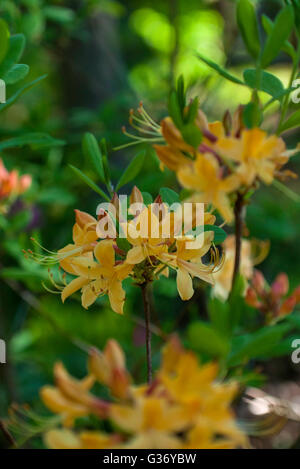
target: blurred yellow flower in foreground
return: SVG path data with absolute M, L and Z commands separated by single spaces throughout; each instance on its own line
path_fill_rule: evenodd
M 184 350 L 177 338 L 173 337 L 164 348 L 162 364 L 152 383 L 138 386 L 134 385 L 125 367 L 124 355 L 118 344 L 114 340 L 109 341 L 103 353 L 96 350 L 91 351 L 89 362 L 90 373 L 84 380 L 78 381 L 68 375 L 60 363 L 54 368 L 56 387 L 44 387 L 41 391 L 41 397 L 47 407 L 54 412 L 61 415 L 64 426 L 72 426 L 77 417 L 93 415 L 99 419 L 99 430 L 83 430 L 79 428 L 75 431 L 65 428 L 49 430 L 44 436 L 44 441 L 49 448 L 75 448 L 126 448 L 165 449 L 236 448 L 246 445 L 246 437 L 238 427 L 233 413 L 230 407 L 237 391 L 236 382 L 222 383 L 217 380 L 218 366 L 213 362 L 200 367 L 196 356 L 191 352 Z M 112 400 L 99 399 L 89 392 L 95 380 L 103 384 L 111 391 Z M 112 424 L 113 433 L 105 432 L 103 422 L 108 419 Z

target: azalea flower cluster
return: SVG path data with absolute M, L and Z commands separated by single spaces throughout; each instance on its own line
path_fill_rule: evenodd
M 236 422 L 230 406 L 238 390 L 236 382 L 221 383 L 217 379 L 218 367 L 214 362 L 200 366 L 195 355 L 191 352 L 184 350 L 177 337 L 172 337 L 164 348 L 162 363 L 152 384 L 138 385 L 132 384 L 132 379 L 126 368 L 124 354 L 117 342 L 110 340 L 102 353 L 95 349 L 90 352 L 88 366 L 89 372 L 86 378 L 78 380 L 70 376 L 61 363 L 56 363 L 54 371 L 56 386 L 45 386 L 41 391 L 41 397 L 46 406 L 53 412 L 60 415 L 64 428 L 52 429 L 45 433 L 44 438 L 47 447 L 57 449 L 101 449 L 105 448 L 140 449 L 220 449 L 241 447 L 247 444 L 246 438 Z M 78 418 L 92 416 L 100 423 L 95 430 L 71 430 Z M 91 393 L 91 389 L 96 381 L 108 388 L 112 400 L 104 400 Z M 103 430 L 103 421 L 111 422 L 112 433 Z
M 64 273 L 61 296 L 63 302 L 71 295 L 80 290 L 82 305 L 87 308 L 96 301 L 99 296 L 108 295 L 112 309 L 116 312 L 122 314 L 125 298 L 125 292 L 122 286 L 123 280 L 130 276 L 134 283 L 141 286 L 158 278 L 162 275 L 168 276 L 169 269 L 176 270 L 178 292 L 183 300 L 188 300 L 192 297 L 194 292 L 192 279 L 196 277 L 210 284 L 214 283 L 212 273 L 217 269 L 220 262 L 217 251 L 213 244 L 214 231 L 205 231 L 205 225 L 212 225 L 215 221 L 215 217 L 209 213 L 204 213 L 203 218 L 202 235 L 197 242 L 190 247 L 189 243 L 197 241 L 197 236 L 185 235 L 180 236 L 182 225 L 181 218 L 177 219 L 174 212 L 170 212 L 159 196 L 156 200 L 156 204 L 144 205 L 142 193 L 135 186 L 131 195 L 131 202 L 139 203 L 142 209 L 134 215 L 128 214 L 132 217 L 128 221 L 118 220 L 119 230 L 126 234 L 126 238 L 108 237 L 103 226 L 113 222 L 109 213 L 102 211 L 97 219 L 84 212 L 75 209 L 76 222 L 73 228 L 73 243 L 46 257 L 35 255 L 31 252 L 39 262 L 46 263 L 59 262 L 60 267 L 67 273 L 76 277 L 68 284 Z M 211 258 L 208 264 L 204 264 L 203 257 L 210 252 Z M 118 198 L 116 194 L 111 201 L 117 206 Z M 159 212 L 154 208 L 160 206 Z
M 9 198 L 18 196 L 26 191 L 31 185 L 32 180 L 30 175 L 26 174 L 22 176 L 19 176 L 17 171 L 13 170 L 10 172 L 6 169 L 1 158 L 0 161 L 0 210 L 5 212 Z
M 247 304 L 259 310 L 262 314 L 266 323 L 273 323 L 283 318 L 294 310 L 295 306 L 300 303 L 300 285 L 288 296 L 289 288 L 289 279 L 285 273 L 280 273 L 271 285 L 269 285 L 260 271 L 255 270 L 251 283 L 247 290 L 246 299 Z
M 181 131 L 170 116 L 162 120 L 159 127 L 153 127 L 152 131 L 156 138 L 152 137 L 148 139 L 151 144 L 153 140 L 153 146 L 161 163 L 161 168 L 167 166 L 170 170 L 175 171 L 179 181 L 184 188 L 191 190 L 194 195 L 193 200 L 213 205 L 227 222 L 231 222 L 233 218 L 232 202 L 233 194 L 239 192 L 245 194 L 251 189 L 256 187 L 259 180 L 269 185 L 276 178 L 296 177 L 290 170 L 283 171 L 282 168 L 299 149 L 288 151 L 282 138 L 273 135 L 269 135 L 263 130 L 257 127 L 249 129 L 244 126 L 242 115 L 243 110 L 242 106 L 237 109 L 232 118 L 229 112 L 225 113 L 223 121 L 209 123 L 205 115 L 200 109 L 196 110 L 195 116 L 189 124 L 194 126 L 193 132 L 198 131 L 200 137 L 197 144 L 188 143 L 185 128 Z M 145 112 L 142 105 L 138 109 L 138 117 L 131 111 L 130 123 L 134 123 L 134 118 L 140 122 L 140 126 L 134 126 L 138 131 L 146 133 L 150 126 L 149 119 L 144 118 Z M 187 117 L 191 114 L 192 104 L 184 108 L 183 115 Z M 139 142 L 137 137 L 125 132 L 127 136 L 136 138 Z M 142 142 L 146 139 L 141 137 Z

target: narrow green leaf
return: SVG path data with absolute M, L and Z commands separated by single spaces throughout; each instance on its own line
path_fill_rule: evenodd
M 1 18 L 0 19 L 0 64 L 6 55 L 9 45 L 9 39 L 10 35 L 8 27 L 5 21 Z
M 86 133 L 83 138 L 82 142 L 82 146 L 83 152 L 85 156 L 91 163 L 93 167 L 97 173 L 101 181 L 101 182 L 105 182 L 105 178 L 101 152 L 97 141 L 94 135 L 90 133 Z
M 168 108 L 169 115 L 172 119 L 178 129 L 180 129 L 183 125 L 183 120 L 182 118 L 180 106 L 178 102 L 178 98 L 177 94 L 174 90 L 172 91 L 171 91 L 169 99 Z
M 282 50 L 288 54 L 293 60 L 296 58 L 296 52 L 292 44 L 291 44 L 287 39 L 282 46 Z M 271 32 L 274 25 L 273 21 L 267 16 L 266 15 L 262 15 L 262 23 L 266 33 L 267 33 L 268 36 Z
M 249 129 L 259 126 L 261 124 L 263 117 L 262 112 L 258 104 L 258 103 L 253 102 L 249 102 L 245 107 L 243 111 L 243 121 L 246 127 Z
M 298 110 L 289 117 L 281 126 L 279 130 L 280 134 L 281 133 L 286 131 L 300 126 L 300 110 Z
M 22 34 L 17 34 L 9 37 L 9 46 L 5 57 L 0 66 L 0 77 L 3 78 L 10 69 L 18 62 L 22 55 L 25 47 L 25 36 Z
M 0 142 L 0 151 L 4 150 L 8 148 L 22 147 L 23 146 L 28 145 L 35 148 L 39 147 L 45 147 L 60 146 L 66 143 L 62 140 L 56 139 L 45 133 L 40 133 L 29 133 L 21 136 L 8 139 Z
M 196 56 L 207 65 L 211 68 L 215 70 L 218 74 L 230 81 L 237 84 L 245 86 L 244 82 L 233 75 L 232 75 L 225 69 L 221 67 L 221 66 L 207 58 L 198 53 L 197 52 Z
M 29 71 L 29 66 L 25 64 L 15 64 L 5 75 L 3 78 L 6 84 L 13 84 L 18 82 L 26 77 Z
M 173 203 L 180 203 L 180 199 L 178 194 L 174 191 L 173 190 L 168 188 L 162 187 L 159 192 L 160 196 L 161 195 L 163 202 L 167 203 L 170 207 Z
M 6 109 L 16 102 L 16 100 L 22 95 L 38 84 L 44 79 L 48 76 L 44 75 L 40 77 L 25 85 L 21 88 L 11 97 L 5 102 L 7 103 L 0 104 L 0 112 Z
M 83 181 L 93 190 L 97 193 L 107 201 L 110 202 L 110 199 L 94 182 L 80 170 L 72 165 L 69 165 L 69 166 L 76 175 Z
M 260 62 L 262 68 L 266 68 L 276 57 L 284 45 L 286 40 L 288 39 L 292 31 L 294 24 L 294 13 L 292 5 L 288 5 L 280 11 L 276 18 L 271 31 L 264 46 Z
M 144 162 L 145 156 L 145 151 L 143 151 L 136 155 L 125 170 L 120 179 L 116 187 L 116 191 L 117 191 L 123 186 L 133 180 L 138 174 L 141 170 Z
M 64 7 L 55 5 L 51 5 L 44 8 L 43 11 L 44 14 L 47 19 L 54 21 L 58 23 L 69 23 L 75 20 L 75 14 L 73 10 L 69 8 Z
M 260 44 L 258 24 L 254 7 L 249 0 L 239 0 L 237 6 L 237 22 L 243 38 L 245 44 L 250 54 L 256 59 L 257 59 L 260 53 Z

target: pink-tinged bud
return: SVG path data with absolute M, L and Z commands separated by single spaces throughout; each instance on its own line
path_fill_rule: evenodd
M 242 105 L 240 105 L 235 112 L 233 116 L 232 129 L 232 135 L 238 138 L 241 136 L 241 133 L 244 127 L 243 118 L 243 114 L 244 106 Z
M 7 179 L 8 175 L 9 174 L 4 165 L 2 159 L 0 159 L 0 181 L 4 181 L 2 180 Z
M 144 203 L 143 196 L 141 192 L 137 187 L 138 186 L 134 186 L 131 193 L 130 198 L 130 204 L 138 203 L 142 204 Z
M 114 396 L 120 399 L 124 399 L 129 396 L 128 395 L 129 389 L 130 379 L 129 375 L 125 369 L 114 369 L 113 371 L 112 369 L 112 374 L 110 384 L 109 386 L 111 391 Z
M 19 189 L 20 193 L 22 193 L 24 192 L 31 186 L 32 182 L 32 177 L 29 175 L 24 175 L 20 178 L 19 183 Z
M 287 275 L 284 273 L 280 273 L 276 278 L 271 287 L 271 293 L 273 298 L 275 299 L 279 299 L 286 295 L 288 293 L 289 287 L 289 281 Z
M 83 229 L 86 225 L 90 225 L 91 226 L 96 225 L 96 221 L 95 218 L 88 214 L 88 213 L 75 209 L 75 215 L 76 223 Z
M 203 133 L 204 130 L 208 130 L 209 128 L 208 122 L 205 114 L 199 108 L 198 110 L 195 123 Z
M 256 270 L 255 270 L 252 278 L 252 282 L 251 282 L 254 289 L 259 296 L 263 294 L 265 290 L 265 279 L 263 275 L 260 271 Z
M 281 316 L 287 315 L 293 312 L 294 309 L 296 305 L 296 297 L 295 297 L 292 295 L 284 301 L 284 302 L 281 306 L 278 314 Z
M 163 204 L 163 201 L 161 195 L 157 195 L 156 198 L 155 198 L 153 203 L 158 204 Z
M 294 291 L 292 296 L 295 297 L 296 301 L 296 304 L 300 303 L 300 286 L 298 286 Z
M 10 191 L 13 192 L 17 192 L 18 190 L 18 172 L 15 170 L 13 170 L 9 175 L 9 181 Z
M 260 309 L 261 303 L 258 299 L 257 295 L 254 289 L 250 287 L 247 290 L 245 300 L 248 305 L 254 308 Z

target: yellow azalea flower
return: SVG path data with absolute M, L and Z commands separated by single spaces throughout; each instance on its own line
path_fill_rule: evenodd
M 214 271 L 215 265 L 211 267 L 203 264 L 202 261 L 203 256 L 210 250 L 214 236 L 214 232 L 205 232 L 203 238 L 203 245 L 197 249 L 188 249 L 187 246 L 190 240 L 187 237 L 176 241 L 176 249 L 175 253 L 163 253 L 160 258 L 163 262 L 170 267 L 176 269 L 177 273 L 177 286 L 180 297 L 184 300 L 188 300 L 193 296 L 194 292 L 192 278 L 196 277 L 208 283 L 213 284 L 213 279 L 212 272 Z
M 94 250 L 98 237 L 96 231 L 97 220 L 93 217 L 86 213 L 75 209 L 76 222 L 73 228 L 73 240 L 74 244 L 69 244 L 60 250 L 58 252 L 57 256 L 60 262 L 60 266 L 67 272 L 71 274 L 75 274 L 75 273 L 70 261 L 75 257 Z
M 122 281 L 128 276 L 133 267 L 123 262 L 118 264 L 115 259 L 114 240 L 103 240 L 97 243 L 93 253 L 88 253 L 84 256 L 77 256 L 73 258 L 69 258 L 68 262 L 71 267 L 73 273 L 78 276 L 65 287 L 62 292 L 62 302 L 75 292 L 81 289 L 82 295 L 82 305 L 87 308 L 96 301 L 97 297 L 101 295 L 108 294 L 112 309 L 119 314 L 123 314 L 123 307 L 125 299 L 125 293 L 122 287 Z M 98 262 L 93 259 L 95 257 Z
M 230 222 L 233 218 L 233 213 L 230 202 L 229 194 L 236 190 L 240 184 L 239 179 L 234 173 L 224 177 L 222 168 L 214 155 L 208 153 L 203 154 L 197 154 L 196 160 L 187 165 L 184 166 L 179 169 L 177 175 L 179 181 L 183 187 L 196 191 L 198 196 L 196 201 L 209 204 L 210 202 L 217 209 L 226 221 Z
M 244 129 L 239 137 L 224 136 L 218 139 L 215 145 L 215 149 L 219 152 L 221 156 L 238 163 L 235 172 L 239 177 L 241 185 L 251 186 L 257 177 L 267 184 L 271 184 L 274 178 L 275 171 L 280 169 L 288 160 L 291 153 L 287 152 L 285 144 L 283 140 L 274 135 L 268 136 L 266 132 L 258 128 Z
M 103 353 L 92 349 L 89 361 L 90 375 L 81 382 L 70 377 L 60 364 L 55 367 L 56 385 L 50 399 L 47 386 L 41 393 L 44 403 L 54 412 L 62 416 L 65 425 L 72 425 L 77 417 L 90 414 L 101 420 L 108 420 L 112 423 L 108 428 L 118 429 L 118 433 L 106 433 L 88 430 L 76 425 L 78 431 L 66 429 L 52 429 L 44 434 L 45 445 L 50 448 L 83 449 L 119 448 L 126 449 L 132 448 L 159 449 L 237 448 L 246 445 L 246 437 L 238 427 L 230 407 L 237 390 L 236 383 L 222 383 L 217 380 L 218 367 L 214 362 L 201 366 L 193 353 L 185 350 L 177 337 L 172 337 L 164 349 L 162 364 L 151 384 L 131 385 L 131 379 L 123 380 L 124 376 L 129 377 L 122 351 L 115 341 L 109 341 Z M 93 396 L 89 391 L 94 379 L 107 386 L 118 401 L 104 401 Z M 116 388 L 113 378 L 115 371 L 119 383 Z
M 233 235 L 228 236 L 223 244 L 224 252 L 224 261 L 221 268 L 213 274 L 215 283 L 212 292 L 214 296 L 224 301 L 227 299 L 231 290 L 235 256 L 235 236 Z M 264 241 L 251 241 L 244 239 L 242 240 L 240 274 L 245 278 L 245 294 L 247 289 L 247 281 L 252 277 L 254 266 L 263 261 L 267 255 L 269 250 L 269 243 Z

